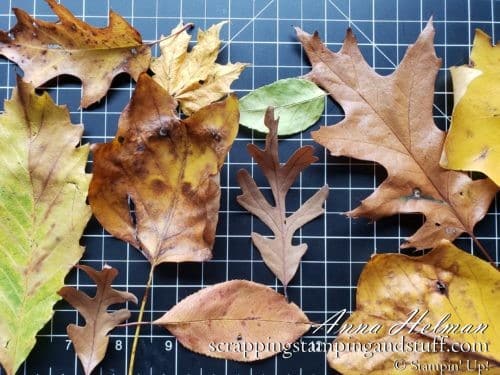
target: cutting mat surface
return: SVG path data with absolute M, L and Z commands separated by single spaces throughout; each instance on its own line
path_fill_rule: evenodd
M 92 25 L 106 26 L 108 10 L 113 9 L 129 20 L 142 33 L 144 40 L 153 41 L 168 33 L 181 20 L 205 28 L 222 20 L 229 20 L 222 33 L 224 41 L 219 61 L 246 62 L 251 64 L 232 87 L 241 96 L 255 88 L 282 78 L 299 76 L 309 71 L 309 65 L 294 35 L 293 26 L 299 26 L 309 32 L 316 30 L 334 51 L 339 49 L 347 27 L 352 27 L 367 61 L 382 74 L 390 74 L 410 43 L 414 41 L 430 16 L 434 16 L 437 53 L 444 61 L 437 81 L 434 112 L 436 121 L 444 129 L 452 107 L 450 76 L 444 68 L 466 63 L 475 28 L 481 28 L 496 39 L 500 29 L 500 1 L 496 0 L 152 0 L 62 0 L 63 4 Z M 319 145 L 315 145 L 319 161 L 306 171 L 292 189 L 289 196 L 289 211 L 294 210 L 326 182 L 331 188 L 326 214 L 297 232 L 297 239 L 309 244 L 309 250 L 289 288 L 289 298 L 303 308 L 312 321 L 323 321 L 340 309 L 354 310 L 355 288 L 360 271 L 373 253 L 396 252 L 403 239 L 414 231 L 423 220 L 419 215 L 395 216 L 373 224 L 365 220 L 351 220 L 341 215 L 357 205 L 361 199 L 369 195 L 385 176 L 385 171 L 371 163 L 330 157 Z M 243 211 L 234 198 L 240 193 L 235 178 L 237 170 L 243 168 L 251 169 L 259 184 L 265 184 L 261 174 L 252 163 L 245 149 L 248 142 L 262 143 L 259 135 L 242 128 L 222 172 L 222 201 L 213 260 L 204 264 L 163 265 L 157 268 L 145 319 L 154 320 L 181 299 L 205 286 L 235 278 L 250 279 L 282 290 L 251 244 L 249 236 L 253 230 L 268 234 L 262 224 Z M 243 364 L 206 358 L 183 349 L 169 333 L 159 328 L 143 327 L 136 366 L 136 374 L 214 374 L 294 374 L 315 375 L 333 373 L 327 368 L 324 353 L 296 353 L 287 360 L 280 356 L 257 363 Z M 108 142 L 115 133 L 120 113 L 128 102 L 134 85 L 126 76 L 119 76 L 105 100 L 85 111 L 78 110 L 81 89 L 79 81 L 67 77 L 51 81 L 46 86 L 56 101 L 69 107 L 73 122 L 85 124 L 84 142 Z M 149 266 L 138 251 L 104 232 L 96 221 L 91 220 L 83 240 L 87 248 L 82 262 L 100 268 L 106 263 L 121 270 L 115 286 L 142 296 Z M 20 373 L 27 374 L 82 374 L 65 332 L 67 323 L 83 322 L 77 313 L 64 303 L 58 303 L 54 318 L 39 334 L 38 343 Z M 107 357 L 97 374 L 125 374 L 134 328 L 123 328 L 113 332 Z M 11 7 L 20 7 L 42 19 L 55 20 L 43 0 L 1 0 L 0 5 L 0 27 L 7 30 L 16 23 Z M 487 216 L 476 228 L 477 236 L 498 262 L 499 255 L 499 213 L 496 201 Z M 2 58 L 0 64 L 0 99 L 9 97 L 19 69 Z M 313 143 L 308 132 L 284 139 L 279 143 L 283 159 L 299 146 Z M 336 123 L 342 119 L 340 108 L 328 99 L 325 113 L 316 126 Z M 81 273 L 73 272 L 67 281 L 87 291 L 93 292 L 89 279 Z M 330 342 L 333 336 L 321 331 L 303 340 Z M 463 237 L 456 242 L 461 247 L 473 251 L 471 239 Z M 136 317 L 137 306 L 129 305 L 133 312 Z

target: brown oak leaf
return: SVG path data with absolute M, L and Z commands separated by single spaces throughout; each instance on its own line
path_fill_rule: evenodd
M 260 252 L 265 263 L 286 287 L 297 271 L 301 259 L 307 249 L 307 244 L 293 245 L 292 241 L 295 231 L 324 212 L 323 205 L 329 193 L 328 186 L 324 186 L 304 203 L 296 212 L 289 216 L 286 215 L 286 194 L 300 173 L 318 159 L 314 155 L 314 148 L 310 146 L 304 146 L 297 150 L 284 165 L 280 164 L 278 152 L 278 138 L 277 133 L 279 120 L 274 118 L 274 112 L 273 108 L 268 108 L 265 115 L 264 122 L 269 130 L 264 151 L 251 143 L 247 147 L 249 153 L 254 159 L 262 170 L 270 185 L 274 199 L 275 206 L 270 205 L 248 172 L 243 169 L 238 172 L 238 182 L 243 192 L 237 199 L 238 203 L 251 213 L 263 221 L 273 232 L 275 237 L 271 239 L 254 232 L 252 236 L 253 242 Z
M 195 352 L 212 357 L 248 362 L 271 357 L 282 351 L 298 339 L 310 329 L 311 323 L 302 310 L 296 304 L 288 302 L 284 296 L 261 284 L 243 280 L 232 280 L 205 288 L 185 298 L 152 324 L 163 326 L 169 330 L 185 347 Z M 267 346 L 263 343 L 273 343 Z
M 402 247 L 413 247 L 420 249 L 433 247 L 442 239 L 455 240 L 463 231 L 472 236 L 474 225 L 484 217 L 497 190 L 496 186 L 487 179 L 473 180 L 466 174 L 443 169 L 439 165 L 445 134 L 435 126 L 432 113 L 435 78 L 442 61 L 436 57 L 433 45 L 434 29 L 430 20 L 414 45 L 410 46 L 395 72 L 387 76 L 381 76 L 371 69 L 361 54 L 352 31 L 348 30 L 343 46 L 338 53 L 331 52 L 321 41 L 317 33 L 310 35 L 297 28 L 297 34 L 314 68 L 306 77 L 326 89 L 345 111 L 345 119 L 334 126 L 323 127 L 312 133 L 314 140 L 329 149 L 332 154 L 374 161 L 386 167 L 388 177 L 359 207 L 346 214 L 352 217 L 367 217 L 375 220 L 399 213 L 423 213 L 427 219 L 421 227 Z
M 163 262 L 202 261 L 210 259 L 215 236 L 220 198 L 219 173 L 225 158 L 237 133 L 239 118 L 238 100 L 233 96 L 205 107 L 183 121 L 176 117 L 176 104 L 174 99 L 147 74 L 142 74 L 139 78 L 133 97 L 121 116 L 117 133 L 113 141 L 109 143 L 93 145 L 93 177 L 90 185 L 89 199 L 93 213 L 106 230 L 116 237 L 128 242 L 142 251 L 153 266 Z M 134 203 L 135 215 L 131 215 L 129 199 Z
M 90 374 L 93 370 L 104 358 L 109 341 L 108 333 L 118 325 L 127 320 L 131 315 L 129 309 L 121 309 L 108 314 L 107 310 L 112 305 L 129 301 L 133 302 L 137 304 L 137 298 L 131 293 L 116 290 L 111 287 L 112 282 L 116 278 L 118 271 L 114 268 L 107 266 L 101 271 L 97 271 L 89 266 L 79 265 L 78 268 L 82 270 L 96 283 L 97 289 L 94 297 L 90 297 L 85 293 L 72 287 L 65 286 L 59 291 L 59 295 L 79 311 L 84 318 L 86 322 L 85 326 L 78 326 L 74 324 L 69 324 L 67 328 L 68 337 L 70 338 L 86 375 Z
M 110 11 L 108 27 L 96 28 L 78 19 L 66 8 L 53 0 L 45 0 L 59 18 L 59 22 L 53 23 L 33 18 L 23 10 L 15 8 L 14 12 L 18 22 L 8 33 L 0 30 L 0 54 L 19 65 L 24 70 L 24 80 L 37 87 L 55 77 L 65 74 L 74 76 L 82 80 L 83 90 L 81 105 L 84 109 L 105 96 L 114 77 L 123 72 L 129 73 L 135 81 L 141 72 L 145 72 L 149 67 L 151 56 L 150 46 L 143 44 L 140 34 L 117 13 Z

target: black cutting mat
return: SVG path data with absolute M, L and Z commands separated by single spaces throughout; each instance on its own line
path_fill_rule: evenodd
M 232 87 L 241 96 L 253 89 L 281 78 L 300 76 L 310 69 L 295 38 L 292 26 L 299 26 L 310 32 L 318 30 L 331 49 L 338 50 L 347 27 L 352 27 L 368 62 L 384 75 L 390 73 L 431 15 L 435 17 L 437 55 L 443 58 L 443 67 L 437 80 L 434 112 L 437 124 L 444 128 L 452 107 L 450 77 L 444 67 L 466 63 L 475 27 L 497 37 L 500 25 L 500 0 L 303 0 L 63 0 L 64 5 L 93 25 L 106 26 L 108 8 L 121 13 L 141 32 L 145 40 L 155 40 L 167 33 L 182 19 L 204 28 L 222 20 L 230 20 L 222 35 L 226 42 L 221 50 L 220 61 L 239 61 L 252 63 Z M 423 219 L 419 216 L 396 216 L 372 224 L 365 220 L 351 220 L 339 214 L 356 206 L 362 198 L 367 197 L 385 176 L 384 170 L 370 163 L 331 157 L 316 144 L 317 162 L 303 174 L 289 195 L 289 210 L 294 210 L 326 182 L 331 188 L 326 215 L 305 226 L 297 235 L 297 239 L 309 243 L 309 249 L 296 276 L 289 287 L 289 295 L 314 321 L 322 321 L 340 309 L 353 310 L 357 279 L 363 266 L 374 252 L 395 252 L 405 237 L 414 232 Z M 222 203 L 213 260 L 205 264 L 162 265 L 157 270 L 145 320 L 157 318 L 179 300 L 205 286 L 235 278 L 250 279 L 282 290 L 251 244 L 249 236 L 252 230 L 268 233 L 262 224 L 243 211 L 234 199 L 240 192 L 235 180 L 237 169 L 244 167 L 252 170 L 258 182 L 264 184 L 263 176 L 253 166 L 244 148 L 248 142 L 262 142 L 258 135 L 246 130 L 241 130 L 222 172 Z M 308 375 L 329 373 L 323 353 L 296 353 L 287 360 L 280 356 L 257 363 L 243 364 L 205 358 L 183 349 L 167 332 L 157 328 L 143 327 L 136 367 L 137 374 L 266 374 L 301 374 Z M 113 138 L 120 113 L 130 98 L 133 85 L 126 76 L 119 76 L 105 101 L 85 111 L 78 110 L 81 91 L 79 82 L 70 78 L 55 80 L 46 85 L 57 102 L 68 105 L 74 122 L 85 124 L 85 142 L 102 142 Z M 84 238 L 87 250 L 82 262 L 98 268 L 107 263 L 119 269 L 120 275 L 115 286 L 142 296 L 149 266 L 139 252 L 105 233 L 95 220 L 90 222 Z M 81 370 L 65 333 L 66 324 L 82 321 L 65 303 L 59 303 L 53 320 L 38 335 L 38 343 L 20 373 L 29 374 L 80 374 Z M 125 374 L 134 328 L 114 330 L 107 356 L 97 374 Z M 42 19 L 55 20 L 43 0 L 1 0 L 0 5 L 0 28 L 7 29 L 16 24 L 11 7 L 20 7 Z M 499 261 L 499 209 L 496 201 L 488 215 L 476 228 L 477 237 Z M 9 97 L 19 69 L 2 59 L 0 63 L 0 95 L 2 99 Z M 281 141 L 280 148 L 283 159 L 299 146 L 313 143 L 308 131 Z M 342 111 L 328 98 L 325 114 L 316 126 L 335 123 L 342 118 Z M 89 291 L 93 290 L 86 276 L 75 271 L 67 281 Z M 304 342 L 317 341 L 330 342 L 333 338 L 322 331 L 305 337 Z M 472 249 L 471 239 L 464 237 L 456 242 L 463 249 Z

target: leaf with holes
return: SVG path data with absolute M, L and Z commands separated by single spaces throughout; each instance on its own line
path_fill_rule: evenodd
M 274 112 L 272 108 L 268 108 L 264 121 L 269 130 L 266 140 L 266 145 L 264 151 L 252 144 L 248 144 L 248 151 L 262 170 L 270 185 L 274 199 L 275 207 L 269 204 L 248 172 L 243 169 L 238 172 L 238 182 L 243 192 L 237 199 L 238 203 L 265 223 L 274 233 L 274 239 L 267 238 L 257 233 L 252 233 L 253 242 L 260 252 L 265 263 L 286 287 L 297 271 L 301 259 L 307 249 L 307 244 L 293 245 L 292 241 L 294 233 L 305 224 L 324 213 L 323 205 L 328 195 L 328 186 L 323 187 L 311 197 L 293 214 L 289 216 L 286 215 L 286 195 L 299 174 L 318 159 L 313 155 L 314 149 L 310 146 L 304 146 L 297 150 L 284 165 L 280 165 L 278 151 L 278 138 L 277 134 L 279 121 L 274 119 Z
M 500 187 L 500 48 L 500 44 L 492 46 L 490 37 L 481 30 L 477 30 L 471 55 L 472 66 L 463 66 L 450 68 L 453 80 L 455 105 L 453 112 L 450 131 L 447 136 L 441 161 L 442 167 L 451 169 L 482 172 L 489 176 Z
M 107 266 L 100 272 L 88 266 L 81 265 L 77 267 L 82 270 L 96 283 L 97 289 L 96 293 L 94 297 L 90 297 L 85 293 L 72 287 L 65 286 L 58 293 L 62 297 L 82 314 L 86 322 L 84 327 L 73 324 L 67 325 L 67 333 L 72 342 L 79 359 L 84 369 L 85 374 L 89 375 L 93 370 L 104 358 L 109 341 L 108 333 L 118 325 L 127 320 L 130 316 L 130 312 L 127 308 L 108 313 L 108 308 L 112 305 L 129 301 L 133 302 L 137 304 L 137 298 L 131 293 L 116 290 L 110 286 L 118 274 L 118 271 L 114 268 Z
M 414 235 L 401 247 L 429 248 L 434 246 L 442 239 L 455 240 L 463 231 L 472 236 L 475 224 L 484 217 L 498 189 L 490 180 L 482 179 L 473 181 L 467 174 L 443 169 L 439 165 L 445 134 L 434 123 L 432 110 L 435 79 L 441 62 L 435 55 L 433 44 L 434 30 L 430 21 L 415 43 L 409 47 L 403 59 L 395 72 L 387 76 L 379 76 L 364 60 L 352 31 L 348 30 L 342 49 L 337 54 L 326 48 L 317 34 L 310 35 L 297 28 L 298 36 L 314 68 L 306 77 L 327 90 L 345 111 L 345 119 L 334 126 L 323 127 L 312 133 L 313 139 L 327 148 L 333 154 L 374 161 L 386 167 L 388 177 L 361 205 L 347 214 L 354 218 L 364 216 L 375 220 L 399 213 L 423 213 L 427 220 Z
M 220 99 L 229 93 L 231 83 L 238 78 L 246 65 L 241 63 L 217 64 L 216 60 L 219 53 L 220 42 L 219 35 L 220 31 L 225 21 L 212 26 L 206 31 L 199 30 L 197 40 L 197 45 L 188 53 L 188 47 L 191 37 L 184 31 L 180 32 L 184 26 L 180 25 L 172 31 L 170 38 L 160 41 L 161 56 L 152 61 L 151 69 L 154 73 L 154 79 L 173 96 L 180 105 L 181 109 L 186 115 L 190 115 L 204 107 Z
M 500 315 L 495 312 L 500 311 L 500 273 L 489 264 L 458 249 L 447 240 L 442 240 L 434 250 L 425 256 L 413 257 L 396 254 L 385 254 L 375 255 L 364 268 L 358 283 L 356 295 L 356 310 L 341 327 L 328 355 L 329 365 L 344 375 L 373 374 L 380 375 L 401 373 L 408 374 L 421 374 L 422 370 L 434 375 L 466 371 L 467 362 L 477 370 L 479 366 L 489 366 L 487 372 L 498 375 L 500 363 Z M 463 363 L 460 371 L 450 365 Z M 366 352 L 353 348 L 373 348 Z M 451 367 L 431 366 L 435 364 L 443 364 Z
M 233 280 L 211 286 L 201 290 L 182 300 L 153 324 L 165 327 L 189 350 L 212 357 L 247 362 L 263 359 L 273 356 L 282 351 L 293 343 L 310 329 L 311 323 L 302 310 L 296 305 L 287 301 L 285 297 L 266 286 L 245 280 Z
M 233 96 L 203 108 L 185 120 L 180 120 L 175 113 L 176 105 L 175 100 L 147 74 L 142 74 L 131 100 L 121 117 L 117 134 L 111 143 L 93 145 L 93 176 L 89 192 L 89 200 L 94 214 L 106 230 L 116 237 L 128 242 L 142 251 L 153 267 L 164 262 L 203 261 L 211 259 L 211 251 L 215 238 L 220 196 L 219 171 L 237 133 L 239 115 L 237 98 Z M 135 216 L 130 213 L 129 198 L 135 207 Z
M 149 46 L 142 43 L 141 35 L 119 15 L 111 11 L 109 15 L 109 26 L 102 28 L 96 28 L 78 19 L 67 9 L 53 0 L 45 0 L 59 18 L 59 22 L 53 23 L 33 18 L 21 9 L 13 9 L 18 22 L 8 33 L 0 31 L 0 53 L 20 66 L 24 72 L 24 79 L 37 87 L 55 77 L 66 74 L 79 78 L 83 85 L 82 107 L 85 108 L 98 101 L 105 96 L 114 77 L 124 71 L 135 79 L 149 67 L 151 54 Z
M 0 117 L 0 215 L 2 224 L 0 228 L 0 347 L 0 363 L 8 375 L 14 374 L 36 343 L 35 335 L 52 317 L 54 304 L 60 299 L 56 292 L 64 285 L 64 278 L 82 255 L 84 249 L 79 244 L 79 240 L 90 217 L 90 209 L 86 203 L 87 193 L 90 176 L 84 173 L 88 155 L 88 146 L 78 147 L 83 130 L 83 126 L 72 126 L 67 108 L 56 106 L 47 93 L 37 97 L 32 86 L 19 80 L 11 100 L 5 102 L 5 111 Z

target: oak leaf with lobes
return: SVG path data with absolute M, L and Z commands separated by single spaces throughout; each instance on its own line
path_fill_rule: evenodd
M 373 375 L 400 374 L 420 374 L 424 372 L 431 375 L 477 372 L 479 362 L 483 367 L 488 362 L 488 369 L 482 373 L 500 374 L 500 314 L 500 273 L 488 263 L 457 248 L 447 240 L 443 240 L 427 255 L 419 257 L 410 257 L 398 254 L 381 254 L 373 256 L 361 273 L 356 292 L 356 310 L 341 327 L 328 355 L 328 361 L 331 367 L 346 375 L 368 374 Z M 355 347 L 373 348 L 369 352 L 348 349 Z M 461 363 L 460 371 L 454 369 L 451 365 Z M 443 368 L 429 366 L 432 364 L 450 365 Z M 402 368 L 395 368 L 395 363 L 400 364 Z
M 217 101 L 230 92 L 230 84 L 238 78 L 246 65 L 241 63 L 217 64 L 216 60 L 219 53 L 220 42 L 219 35 L 222 26 L 227 22 L 221 22 L 211 26 L 207 31 L 199 30 L 197 38 L 197 43 L 189 53 L 188 48 L 191 37 L 183 28 L 182 24 L 178 25 L 172 32 L 170 36 L 160 42 L 161 56 L 152 60 L 151 69 L 154 74 L 153 78 L 174 97 L 179 104 L 181 109 L 186 115 L 190 115 L 205 106 Z
M 220 197 L 219 172 L 238 130 L 238 102 L 235 96 L 230 96 L 226 99 L 203 108 L 185 120 L 176 118 L 176 101 L 147 74 L 142 74 L 139 79 L 133 97 L 121 116 L 117 133 L 111 143 L 93 145 L 93 176 L 89 192 L 89 199 L 93 212 L 103 227 L 113 235 L 140 249 L 153 266 L 163 262 L 202 261 L 210 259 L 215 236 Z M 132 218 L 129 197 L 135 208 L 135 217 Z
M 115 75 L 125 72 L 129 74 L 136 80 L 141 72 L 145 72 L 149 67 L 151 56 L 150 46 L 143 44 L 140 34 L 117 13 L 110 11 L 109 18 L 109 26 L 102 28 L 96 28 L 78 19 L 66 8 L 53 0 L 45 0 L 59 18 L 59 22 L 53 23 L 33 18 L 23 10 L 15 8 L 14 12 L 18 22 L 8 33 L 0 30 L 0 53 L 20 66 L 24 72 L 24 79 L 37 87 L 55 77 L 65 74 L 74 76 L 82 80 L 83 90 L 81 105 L 84 109 L 105 96 Z
M 96 283 L 97 289 L 95 296 L 91 298 L 85 293 L 72 287 L 65 286 L 58 292 L 62 297 L 82 314 L 87 324 L 83 327 L 72 324 L 68 325 L 67 330 L 68 336 L 72 343 L 84 369 L 85 374 L 89 375 L 93 370 L 104 358 L 109 341 L 108 333 L 117 326 L 129 318 L 131 314 L 128 309 L 123 309 L 110 313 L 106 310 L 112 305 L 129 301 L 133 302 L 137 304 L 137 298 L 131 293 L 116 290 L 110 286 L 118 274 L 118 271 L 114 268 L 107 266 L 100 272 L 88 266 L 80 265 L 77 267 L 82 270 Z
M 496 186 L 487 179 L 473 181 L 467 174 L 443 169 L 439 165 L 445 134 L 435 126 L 432 115 L 434 84 L 441 60 L 436 57 L 433 46 L 434 29 L 430 21 L 414 45 L 410 46 L 395 72 L 387 76 L 380 76 L 367 64 L 360 51 L 352 31 L 348 30 L 343 46 L 338 53 L 331 52 L 321 41 L 317 33 L 310 35 L 297 28 L 297 34 L 313 67 L 307 78 L 326 89 L 345 111 L 345 119 L 333 126 L 323 127 L 312 133 L 313 139 L 327 148 L 333 154 L 374 161 L 386 167 L 388 177 L 359 207 L 347 213 L 351 217 L 367 217 L 375 220 L 399 213 L 422 213 L 427 220 L 413 236 L 401 247 L 429 248 L 434 246 L 442 239 L 455 240 L 463 231 L 472 236 L 474 225 L 484 217 L 497 190 Z
M 251 213 L 258 217 L 273 231 L 275 238 L 269 239 L 255 232 L 251 236 L 253 242 L 260 252 L 265 263 L 284 285 L 285 289 L 297 271 L 301 258 L 307 250 L 307 244 L 293 245 L 292 242 L 294 233 L 301 227 L 318 216 L 324 213 L 323 205 L 329 193 L 328 186 L 324 186 L 311 197 L 292 215 L 287 216 L 286 209 L 286 196 L 290 188 L 300 173 L 318 159 L 314 154 L 314 149 L 310 146 L 301 147 L 294 153 L 284 165 L 280 164 L 278 152 L 278 128 L 279 120 L 274 118 L 274 111 L 270 106 L 265 113 L 264 123 L 269 130 L 264 151 L 251 143 L 247 147 L 248 151 L 262 170 L 270 185 L 274 199 L 275 206 L 270 205 L 247 170 L 242 169 L 238 173 L 237 180 L 244 194 L 237 197 L 238 203 Z

